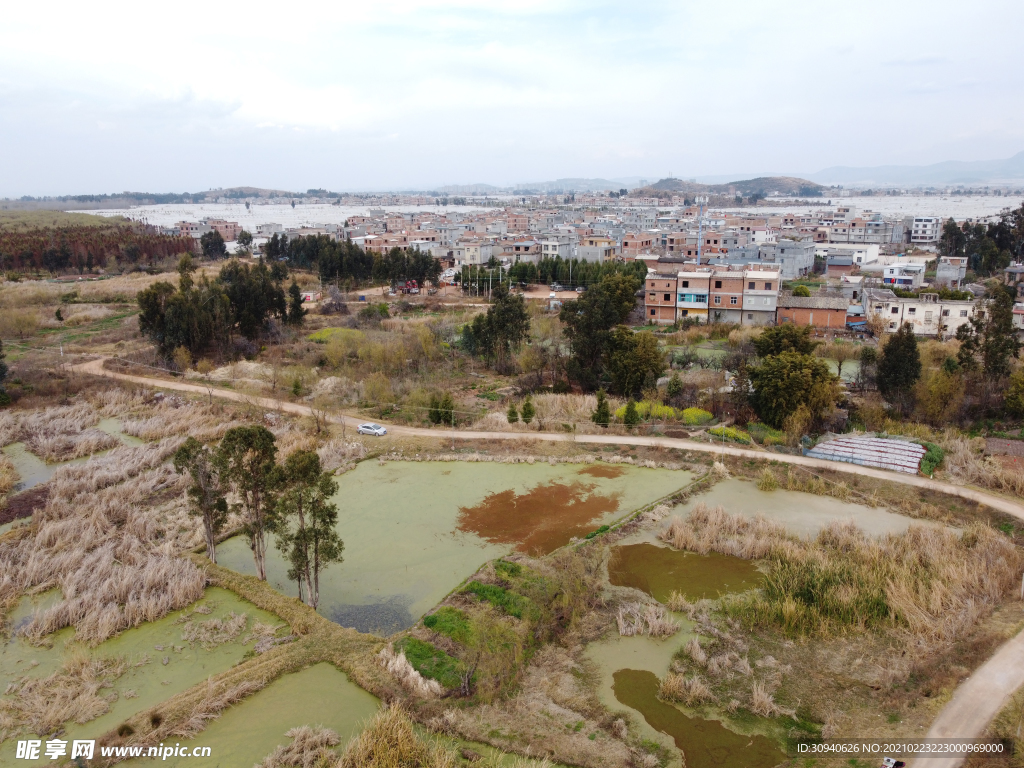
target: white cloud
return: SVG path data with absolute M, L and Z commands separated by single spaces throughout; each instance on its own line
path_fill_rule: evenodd
M 0 50 L 0 142 L 17 150 L 0 155 L 0 194 L 180 188 L 249 182 L 271 186 L 359 188 L 481 181 L 497 183 L 568 176 L 659 175 L 673 168 L 680 175 L 766 170 L 809 171 L 828 165 L 971 159 L 1013 154 L 1024 146 L 1017 40 L 1024 29 L 1024 5 L 1003 0 L 978 0 L 966 22 L 960 3 L 866 0 L 855 6 L 792 0 L 784 5 L 753 0 L 637 2 L 498 2 L 387 0 L 380 2 L 181 2 L 170 6 L 105 2 L 52 4 L 46 13 L 24 2 L 5 10 L 5 45 Z

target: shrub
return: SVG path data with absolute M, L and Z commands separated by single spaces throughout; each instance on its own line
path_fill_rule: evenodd
M 610 530 L 610 526 L 606 525 L 602 525 L 596 530 L 586 534 L 585 538 L 589 540 L 594 538 L 599 535 L 605 533 Z
M 920 468 L 921 473 L 929 476 L 933 475 L 934 471 L 940 466 L 945 457 L 945 451 L 940 447 L 934 443 L 923 441 L 919 443 L 927 449 L 925 454 L 922 458 Z
M 405 637 L 395 644 L 396 651 L 403 652 L 409 663 L 423 676 L 437 681 L 446 688 L 457 688 L 461 685 L 465 667 L 463 663 L 430 644 L 413 637 Z
M 522 565 L 504 560 L 499 560 L 494 562 L 494 568 L 496 573 L 510 577 L 516 577 L 521 575 L 523 570 Z
M 728 440 L 744 444 L 750 444 L 752 441 L 749 434 L 733 427 L 719 426 L 707 430 L 708 434 L 718 437 L 723 437 Z
M 713 414 L 703 409 L 695 407 L 692 407 L 682 410 L 682 420 L 685 425 L 702 425 L 710 421 L 714 418 Z
M 531 613 L 532 606 L 529 600 L 521 595 L 496 585 L 488 585 L 474 580 L 465 587 L 462 592 L 474 595 L 500 609 L 510 616 L 517 618 L 523 618 L 525 614 Z
M 516 424 L 519 420 L 519 415 L 514 402 L 510 404 L 506 416 L 509 424 Z
M 746 425 L 747 431 L 755 442 L 765 446 L 776 445 L 782 445 L 786 443 L 787 437 L 786 433 L 768 426 L 760 422 L 751 422 Z
M 443 606 L 433 613 L 422 618 L 424 626 L 440 634 L 445 635 L 458 642 L 463 643 L 467 642 L 470 636 L 470 624 L 466 614 L 462 611 L 449 606 Z
M 641 419 L 634 400 L 630 399 L 625 407 L 622 420 L 625 425 L 630 428 L 640 423 Z
M 765 492 L 770 492 L 776 490 L 778 487 L 778 482 L 776 477 L 772 471 L 766 467 L 763 469 L 758 478 L 757 485 L 758 489 Z
M 535 408 L 529 395 L 528 394 L 522 406 L 521 413 L 522 421 L 527 425 L 531 423 L 535 415 Z

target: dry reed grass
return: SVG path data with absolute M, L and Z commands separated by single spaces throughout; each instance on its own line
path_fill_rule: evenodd
M 618 631 L 621 636 L 630 636 L 646 634 L 653 637 L 666 637 L 675 634 L 679 629 L 678 623 L 667 617 L 664 606 L 657 604 L 643 604 L 632 602 L 621 605 L 618 609 L 616 616 Z
M 774 700 L 774 696 L 768 687 L 761 681 L 754 681 L 751 686 L 751 702 L 750 709 L 756 714 L 763 717 L 772 717 L 781 713 L 781 710 Z
M 175 398 L 151 408 L 143 418 L 122 418 L 122 432 L 148 441 L 162 439 L 174 436 L 191 436 L 203 442 L 207 442 L 221 438 L 227 430 L 245 423 L 235 419 L 226 418 L 216 407 L 196 401 L 190 401 Z
M 980 439 L 972 440 L 963 436 L 947 433 L 939 441 L 946 454 L 941 474 L 943 478 L 959 484 L 972 485 L 1024 498 L 1024 472 L 1008 468 L 988 457 L 983 455 L 984 441 Z
M 44 678 L 25 676 L 17 679 L 8 686 L 5 697 L 0 700 L 0 741 L 20 733 L 43 735 L 52 733 L 71 720 L 83 724 L 107 712 L 118 694 L 112 692 L 104 695 L 103 691 L 111 687 L 113 682 L 127 671 L 130 663 L 123 657 L 91 657 L 83 650 L 70 655 L 59 670 Z
M 811 540 L 788 535 L 782 526 L 759 517 L 752 521 L 699 503 L 686 520 L 676 517 L 659 536 L 677 548 L 703 553 L 714 552 L 767 561 L 763 589 L 722 599 L 726 612 L 755 624 L 779 626 L 793 633 L 828 633 L 850 627 L 902 630 L 907 640 L 922 645 L 953 642 L 983 618 L 1015 588 L 1024 565 L 1024 557 L 1007 537 L 982 524 L 969 525 L 962 533 L 944 528 L 912 526 L 905 532 L 876 539 L 868 537 L 851 522 L 833 522 Z
M 21 632 L 37 643 L 55 630 L 74 625 L 78 641 L 95 645 L 122 630 L 162 616 L 196 601 L 203 593 L 206 575 L 194 563 L 174 556 L 197 541 L 197 523 L 186 515 L 181 477 L 163 463 L 181 441 L 167 439 L 158 444 L 115 449 L 102 458 L 58 469 L 49 483 L 50 493 L 45 506 L 34 514 L 34 528 L 29 535 L 0 542 L 0 607 L 10 607 L 25 591 L 60 588 L 62 599 L 50 608 L 37 612 Z M 161 509 L 162 519 L 151 506 L 151 499 L 161 491 L 175 498 Z
M 216 647 L 237 638 L 245 628 L 247 623 L 247 615 L 231 612 L 222 619 L 213 619 L 202 622 L 189 621 L 185 623 L 182 632 L 182 639 L 192 647 L 198 644 L 205 650 L 211 650 Z
M 340 744 L 340 738 L 337 733 L 320 725 L 314 726 L 304 725 L 293 728 L 286 732 L 285 736 L 293 741 L 286 746 L 279 746 L 254 768 L 317 768 L 333 765 L 339 758 L 332 748 Z
M 115 313 L 112 309 L 102 306 L 76 305 L 65 317 L 63 325 L 67 327 L 73 327 L 105 319 L 114 315 Z
M 116 438 L 92 427 L 100 420 L 100 414 L 90 403 L 83 402 L 68 406 L 60 406 L 18 413 L 5 412 L 0 420 L 0 442 L 4 445 L 21 440 L 29 450 L 46 461 L 53 462 L 70 460 L 111 448 L 121 444 Z
M 687 677 L 681 674 L 669 673 L 661 682 L 659 689 L 659 696 L 664 699 L 683 703 L 687 706 L 696 706 L 715 701 L 715 697 L 711 688 L 701 677 L 694 675 Z
M 167 733 L 162 733 L 159 728 L 151 735 L 154 740 L 161 740 L 169 736 L 175 736 L 183 738 L 191 738 L 203 731 L 209 721 L 217 718 L 224 710 L 263 688 L 267 682 L 263 680 L 247 680 L 218 691 L 219 686 L 211 680 L 207 685 L 207 693 L 192 709 L 184 721 L 172 727 L 167 728 Z
M 343 467 L 349 467 L 366 456 L 366 448 L 362 443 L 353 441 L 349 442 L 339 439 L 331 439 L 315 450 L 320 458 L 323 469 L 329 471 L 333 471 Z
M 421 737 L 415 732 L 411 718 L 396 705 L 381 709 L 369 722 L 359 736 L 350 743 L 341 759 L 334 768 L 456 768 L 458 762 L 454 753 Z
M 421 698 L 438 698 L 444 693 L 444 689 L 438 681 L 431 679 L 425 678 L 408 662 L 403 651 L 396 655 L 392 645 L 388 644 L 378 653 L 378 663 L 410 692 Z
M 5 454 L 0 454 L 0 495 L 6 494 L 16 485 L 20 478 L 15 466 Z

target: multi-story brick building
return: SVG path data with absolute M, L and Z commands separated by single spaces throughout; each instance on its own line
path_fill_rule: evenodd
M 709 322 L 742 323 L 744 275 L 742 270 L 732 271 L 725 269 L 715 269 L 710 284 Z
M 787 323 L 798 325 L 806 325 L 826 329 L 841 329 L 845 328 L 849 302 L 846 298 L 821 296 L 803 297 L 795 297 L 788 292 L 779 297 L 776 322 L 780 325 Z
M 678 278 L 676 274 L 665 274 L 649 273 L 645 281 L 645 317 L 648 323 L 663 325 L 670 325 L 676 321 L 676 314 Z
M 780 273 L 770 265 L 751 265 L 750 269 L 744 271 L 743 307 L 743 317 L 741 321 L 745 325 L 770 325 L 775 323 L 778 297 L 780 288 Z
M 680 271 L 677 276 L 677 285 L 676 318 L 680 320 L 687 317 L 695 317 L 700 323 L 707 323 L 710 292 L 710 283 L 713 274 L 712 270 L 705 268 L 699 269 Z

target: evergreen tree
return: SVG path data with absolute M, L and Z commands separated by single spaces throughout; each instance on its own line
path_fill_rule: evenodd
M 204 257 L 213 259 L 222 258 L 227 254 L 227 250 L 225 242 L 221 234 L 216 230 L 212 230 L 200 236 L 200 244 L 202 251 Z
M 451 427 L 455 427 L 455 407 L 453 397 L 449 392 L 445 392 L 439 403 L 438 412 L 440 419 L 440 423 L 444 424 Z
M 527 425 L 531 423 L 535 415 L 535 408 L 529 395 L 528 394 L 522 406 L 521 413 L 522 421 Z
M 586 391 L 592 391 L 597 388 L 612 341 L 613 329 L 627 320 L 636 303 L 636 292 L 642 284 L 642 280 L 632 275 L 623 273 L 614 273 L 603 277 L 599 283 L 589 288 L 579 299 L 566 302 L 560 310 L 559 318 L 563 324 L 563 331 L 570 344 L 570 357 L 566 367 L 570 380 L 576 382 Z
M 752 390 L 749 401 L 760 420 L 776 428 L 782 428 L 786 420 L 800 408 L 804 407 L 812 421 L 821 419 L 830 413 L 837 399 L 836 380 L 825 362 L 808 354 L 788 350 L 778 354 L 765 357 L 760 364 L 749 369 L 750 386 Z
M 608 427 L 611 419 L 611 414 L 605 391 L 600 388 L 597 393 L 597 403 L 596 408 L 591 417 L 592 422 L 603 427 Z
M 631 397 L 627 403 L 623 418 L 623 422 L 627 428 L 631 429 L 641 422 L 641 418 L 637 410 L 636 403 Z
M 679 373 L 674 371 L 667 385 L 666 391 L 667 395 L 670 399 L 674 399 L 681 395 L 683 391 L 683 386 Z
M 982 370 L 988 383 L 995 382 L 1010 374 L 1010 360 L 1019 356 L 1021 345 L 1013 325 L 1014 295 L 1003 286 L 997 286 L 990 293 L 990 299 L 985 308 L 984 317 L 973 316 L 970 323 L 960 326 L 957 330 L 956 337 L 961 343 L 957 358 L 960 365 L 966 371 Z
M 916 338 L 911 324 L 905 323 L 897 332 L 890 337 L 881 351 L 877 365 L 877 382 L 879 390 L 885 400 L 905 415 L 912 409 L 914 401 L 914 388 L 921 375 L 922 367 Z
M 1005 395 L 1005 405 L 1008 412 L 1013 416 L 1017 418 L 1024 418 L 1024 369 L 1021 369 L 1011 376 Z
M 519 415 L 514 402 L 509 404 L 506 416 L 509 424 L 516 424 L 519 420 Z
M 234 505 L 243 518 L 243 529 L 248 538 L 253 555 L 257 578 L 266 581 L 265 555 L 266 551 L 266 534 L 272 528 L 276 485 L 275 463 L 276 449 L 274 434 L 262 426 L 249 425 L 234 427 L 226 432 L 217 451 L 215 462 L 220 477 L 231 485 L 241 503 Z
M 294 326 L 300 327 L 303 324 L 307 311 L 303 306 L 303 299 L 301 290 L 294 279 L 288 290 L 289 296 L 289 306 L 287 312 L 286 322 Z
M 344 545 L 335 528 L 338 516 L 337 507 L 329 501 L 337 492 L 338 486 L 331 473 L 323 471 L 319 457 L 314 451 L 299 450 L 289 455 L 277 472 L 277 482 L 282 489 L 277 501 L 273 527 L 278 546 L 290 564 L 288 578 L 298 582 L 300 600 L 305 599 L 315 610 L 319 600 L 319 580 L 321 572 L 332 563 L 342 563 Z
M 763 358 L 773 355 L 778 355 L 786 351 L 792 351 L 804 355 L 810 355 L 819 344 L 810 339 L 811 326 L 799 326 L 792 324 L 785 324 L 779 326 L 764 328 L 759 335 L 752 342 L 758 355 Z
M 173 455 L 173 465 L 179 474 L 189 473 L 192 480 L 187 492 L 190 502 L 190 514 L 200 518 L 203 526 L 207 555 L 211 562 L 216 563 L 216 537 L 223 528 L 227 518 L 228 509 L 214 453 L 195 438 L 190 436 Z

